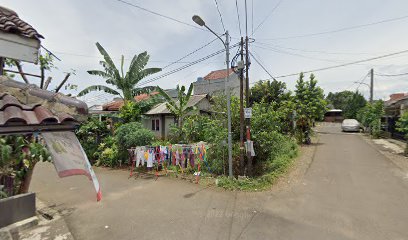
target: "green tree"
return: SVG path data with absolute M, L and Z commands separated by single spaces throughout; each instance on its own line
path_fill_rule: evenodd
M 289 99 L 291 93 L 287 91 L 286 87 L 286 83 L 279 81 L 275 80 L 271 81 L 267 80 L 269 81 L 261 81 L 256 83 L 251 89 L 250 101 L 253 103 L 258 102 L 256 103 L 264 102 L 272 104 L 272 102 L 276 106 L 278 106 L 281 102 Z
M 400 132 L 405 134 L 405 139 L 407 139 L 408 141 L 408 112 L 404 112 L 400 118 L 398 120 L 396 124 L 397 128 L 396 129 Z M 404 154 L 407 156 L 408 154 L 408 144 L 407 142 Z
M 193 106 L 188 106 L 189 99 L 192 97 L 193 84 L 190 84 L 190 85 L 186 95 L 185 90 L 185 86 L 181 86 L 181 88 L 177 85 L 176 89 L 178 93 L 178 95 L 177 102 L 162 89 L 158 86 L 157 88 L 161 96 L 167 101 L 166 104 L 167 109 L 175 116 L 177 121 L 177 125 L 180 130 L 183 128 L 183 121 L 186 115 L 196 108 Z
M 145 68 L 148 62 L 150 57 L 147 52 L 143 52 L 138 55 L 135 55 L 131 61 L 128 71 L 124 75 L 124 57 L 122 54 L 120 65 L 120 69 L 117 68 L 109 55 L 103 47 L 99 43 L 95 43 L 104 60 L 99 62 L 105 70 L 91 70 L 87 73 L 104 78 L 107 84 L 111 85 L 118 90 L 116 90 L 104 85 L 93 85 L 86 88 L 81 91 L 77 96 L 83 96 L 93 91 L 104 91 L 104 92 L 119 96 L 125 100 L 123 101 L 133 101 L 133 97 L 141 93 L 153 91 L 154 87 L 150 86 L 141 88 L 138 88 L 137 85 L 142 79 L 161 70 L 160 68 Z
M 323 119 L 327 104 L 324 98 L 323 90 L 317 86 L 317 81 L 315 78 L 314 73 L 310 75 L 309 81 L 304 81 L 304 75 L 305 74 L 301 73 L 297 81 L 294 99 L 296 106 L 297 123 L 301 130 L 299 140 L 303 140 L 306 136 L 305 133 L 310 131 L 315 121 Z
M 366 105 L 367 102 L 362 94 L 357 91 L 356 92 L 348 91 L 341 91 L 343 92 L 339 92 L 333 93 L 331 92 L 327 95 L 326 100 L 328 103 L 332 105 L 335 109 L 339 109 L 343 110 L 343 116 L 346 118 L 351 118 L 355 119 L 357 116 L 357 112 Z
M 369 128 L 370 133 L 374 138 L 378 138 L 380 136 L 381 128 L 381 118 L 384 114 L 384 103 L 382 100 L 378 100 L 371 103 L 367 103 L 367 104 L 364 108 L 360 109 L 358 113 L 357 114 L 357 119 L 367 128 Z

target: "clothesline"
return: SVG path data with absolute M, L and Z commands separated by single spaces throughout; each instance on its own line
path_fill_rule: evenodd
M 194 175 L 196 176 L 196 183 L 198 183 L 202 162 L 205 164 L 209 172 L 212 172 L 208 164 L 206 155 L 207 153 L 207 147 L 203 144 L 192 144 L 188 145 L 184 144 L 174 144 L 176 145 L 162 146 L 140 146 L 129 149 L 128 150 L 130 158 L 131 168 L 130 177 L 132 176 L 135 168 L 146 165 L 148 171 L 152 171 L 155 164 L 156 166 L 156 177 L 158 177 L 159 168 L 162 167 L 167 172 L 167 166 L 176 166 L 176 170 L 178 166 L 183 174 L 185 169 L 190 166 L 193 169 L 197 169 Z

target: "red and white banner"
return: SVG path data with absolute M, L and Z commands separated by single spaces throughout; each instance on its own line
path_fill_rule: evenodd
M 48 149 L 52 157 L 53 163 L 60 178 L 75 175 L 84 175 L 88 177 L 93 183 L 95 189 L 97 193 L 97 201 L 100 201 L 102 196 L 100 186 L 96 176 L 86 155 L 79 141 L 74 133 L 69 131 L 65 132 L 45 132 L 41 133 L 46 143 Z

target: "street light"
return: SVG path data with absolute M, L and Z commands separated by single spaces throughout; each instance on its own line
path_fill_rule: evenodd
M 229 177 L 233 178 L 232 165 L 232 146 L 231 113 L 231 107 L 230 90 L 228 76 L 229 78 L 229 63 L 230 65 L 229 56 L 229 34 L 227 30 L 225 33 L 226 39 L 225 41 L 216 33 L 206 25 L 204 21 L 200 16 L 196 15 L 195 14 L 192 18 L 193 21 L 200 26 L 203 26 L 220 39 L 224 46 L 226 51 L 226 61 L 227 69 L 226 67 L 225 88 L 225 93 L 227 98 L 227 102 L 228 134 L 228 155 L 229 173 Z

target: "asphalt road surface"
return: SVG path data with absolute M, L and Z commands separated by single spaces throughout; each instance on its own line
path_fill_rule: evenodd
M 408 174 L 394 165 L 358 135 L 341 133 L 338 125 L 319 127 L 319 142 L 312 163 L 306 172 L 297 183 L 286 190 L 272 191 L 257 193 L 228 192 L 212 188 L 205 188 L 184 181 L 162 178 L 156 181 L 152 179 L 128 179 L 128 173 L 121 170 L 94 169 L 102 186 L 103 200 L 97 204 L 91 183 L 84 177 L 78 176 L 62 179 L 58 178 L 51 164 L 40 164 L 36 167 L 31 190 L 37 192 L 40 199 L 49 204 L 55 204 L 55 208 L 61 210 L 75 239 L 248 239 L 299 239 L 303 240 L 352 239 L 361 240 L 408 239 Z

